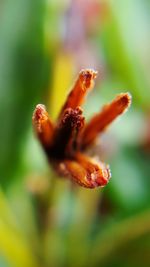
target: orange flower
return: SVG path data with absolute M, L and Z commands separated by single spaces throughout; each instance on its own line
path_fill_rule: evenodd
M 102 187 L 107 184 L 111 176 L 109 166 L 102 162 L 86 155 L 84 152 L 94 142 L 98 135 L 102 133 L 110 123 L 111 123 L 128 108 L 131 102 L 131 96 L 127 93 L 120 94 L 110 103 L 104 106 L 102 110 L 92 118 L 89 122 L 85 123 L 85 120 L 81 106 L 88 91 L 92 89 L 94 85 L 94 79 L 96 78 L 97 72 L 91 69 L 87 69 L 80 72 L 73 88 L 69 94 L 66 101 L 59 114 L 58 119 L 55 123 L 51 121 L 44 105 L 38 104 L 35 109 L 32 120 L 35 131 L 44 149 L 50 163 L 60 176 L 68 177 L 82 186 L 89 188 Z

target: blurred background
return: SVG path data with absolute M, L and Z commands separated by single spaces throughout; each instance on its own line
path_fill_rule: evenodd
M 91 0 L 4 0 L 0 0 L 0 7 L 0 163 L 0 267 L 49 267 L 112 266 L 133 267 L 150 266 L 150 164 L 150 15 L 150 2 L 146 0 L 109 1 Z M 112 125 L 105 135 L 100 138 L 100 145 L 96 148 L 96 153 L 101 153 L 103 159 L 111 165 L 112 177 L 110 183 L 103 189 L 88 190 L 80 187 L 73 187 L 68 180 L 57 177 L 48 164 L 44 153 L 32 130 L 32 114 L 36 104 L 41 103 L 46 105 L 51 117 L 55 119 L 70 87 L 81 68 L 95 68 L 99 73 L 95 88 L 83 108 L 87 119 L 105 103 L 112 100 L 116 94 L 129 91 L 132 95 L 133 101 L 131 109 Z

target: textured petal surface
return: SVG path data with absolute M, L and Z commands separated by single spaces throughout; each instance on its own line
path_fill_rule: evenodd
M 44 105 L 40 104 L 38 104 L 35 109 L 33 115 L 32 120 L 33 126 L 38 137 L 44 147 L 44 148 L 49 147 L 50 143 L 51 145 L 54 129 L 54 127 L 51 120 L 50 119 L 48 114 Z
M 77 79 L 73 87 L 73 88 L 69 94 L 65 103 L 60 113 L 59 118 L 61 117 L 65 109 L 70 108 L 74 109 L 79 106 L 81 106 L 83 102 L 88 91 L 94 87 L 94 79 L 96 78 L 97 72 L 91 69 L 84 69 L 86 70 L 81 70 Z
M 108 183 L 111 176 L 110 171 L 108 166 L 102 162 L 98 161 L 95 160 L 80 153 L 78 153 L 77 155 L 76 153 L 76 158 L 72 160 L 67 160 L 61 161 L 58 163 L 55 162 L 54 167 L 59 174 L 60 175 L 66 177 L 68 177 L 73 180 L 77 183 L 84 187 L 89 188 L 103 187 L 104 186 Z
M 85 148 L 93 142 L 97 136 L 99 134 L 105 130 L 109 124 L 110 124 L 119 116 L 127 110 L 131 103 L 131 96 L 127 93 L 124 93 L 120 94 L 110 103 L 104 106 L 102 110 L 94 116 L 92 118 L 87 124 L 84 129 L 82 136 L 82 141 L 81 139 L 82 144 L 82 148 Z

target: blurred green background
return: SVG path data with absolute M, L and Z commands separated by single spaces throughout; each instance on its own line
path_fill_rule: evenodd
M 0 146 L 0 267 L 39 267 L 112 266 L 133 267 L 150 266 L 150 164 L 150 25 L 150 2 L 146 0 L 122 0 L 118 1 L 82 0 L 4 0 L 0 0 L 0 7 Z M 43 150 L 33 134 L 31 118 L 36 103 L 44 103 L 47 107 L 52 118 L 55 119 L 70 87 L 75 77 L 81 68 L 94 68 L 99 71 L 96 87 L 86 102 L 84 109 L 87 119 L 105 103 L 113 99 L 117 93 L 129 91 L 132 95 L 133 100 L 132 107 L 123 117 L 115 122 L 101 139 L 100 147 L 95 148 L 97 153 L 111 166 L 112 178 L 109 184 L 104 189 L 88 190 L 77 186 L 74 189 L 69 181 L 56 177 L 48 165 Z

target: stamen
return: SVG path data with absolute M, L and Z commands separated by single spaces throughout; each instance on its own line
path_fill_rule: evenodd
M 56 127 L 53 140 L 53 146 L 50 151 L 50 157 L 52 153 L 52 157 L 53 156 L 57 158 L 61 158 L 65 156 L 71 156 L 73 152 L 74 146 L 73 148 L 73 143 L 76 138 L 75 137 L 77 133 L 84 123 L 84 118 L 82 115 L 82 109 L 78 107 L 75 109 L 69 108 L 65 110 L 60 122 L 58 124 Z
M 105 105 L 101 111 L 93 117 L 85 127 L 83 132 L 82 137 L 81 144 L 82 142 L 82 148 L 86 148 L 88 146 L 94 141 L 98 134 L 99 134 L 104 131 L 109 124 L 113 122 L 116 118 L 127 110 L 131 103 L 131 98 L 130 94 L 126 93 L 121 93 L 123 94 L 119 94 L 110 104 Z

